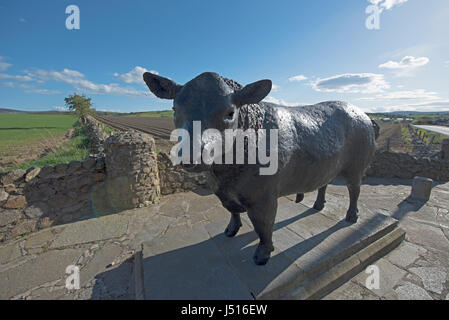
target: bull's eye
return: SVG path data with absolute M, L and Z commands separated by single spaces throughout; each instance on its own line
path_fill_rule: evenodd
M 226 116 L 225 119 L 228 120 L 232 120 L 234 117 L 234 111 L 230 111 Z

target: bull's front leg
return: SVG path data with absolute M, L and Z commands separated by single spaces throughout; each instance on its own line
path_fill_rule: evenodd
M 265 265 L 269 260 L 271 253 L 274 249 L 272 238 L 273 229 L 277 208 L 277 199 L 269 197 L 266 197 L 257 204 L 248 209 L 248 215 L 260 240 L 259 244 L 253 257 L 254 262 L 258 265 Z

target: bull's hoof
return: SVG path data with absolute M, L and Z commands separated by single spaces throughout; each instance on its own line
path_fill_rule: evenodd
M 304 194 L 300 193 L 299 192 L 296 196 L 296 198 L 295 202 L 298 203 L 302 202 L 304 198 Z
M 320 211 L 323 210 L 325 205 L 325 201 L 323 202 L 315 202 L 314 207 L 313 205 L 313 209 L 318 210 L 316 211 Z
M 355 224 L 358 220 L 358 216 L 357 214 L 358 210 L 356 211 L 348 211 L 346 216 L 345 221 L 347 221 L 349 223 Z
M 233 237 L 237 234 L 239 230 L 242 225 L 242 223 L 238 222 L 233 221 L 235 220 L 231 220 L 228 225 L 224 232 L 227 237 Z
M 257 248 L 253 257 L 254 263 L 257 265 L 266 265 L 269 259 L 270 259 L 271 253 L 274 249 L 271 245 L 271 248 L 267 250 L 266 246 L 259 244 L 258 248 Z

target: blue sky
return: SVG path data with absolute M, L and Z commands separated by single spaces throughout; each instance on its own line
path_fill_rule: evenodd
M 247 0 L 175 0 L 171 1 L 133 0 L 46 1 L 0 0 L 0 108 L 12 108 L 31 111 L 61 109 L 64 105 L 64 97 L 75 92 L 91 96 L 97 110 L 129 112 L 171 109 L 171 102 L 157 99 L 149 92 L 141 78 L 142 72 L 151 71 L 170 78 L 181 84 L 206 71 L 213 71 L 244 84 L 267 78 L 273 80 L 274 88 L 266 100 L 288 105 L 317 103 L 328 100 L 341 100 L 353 103 L 367 112 L 401 110 L 449 110 L 449 0 L 293 0 L 289 1 Z M 80 11 L 80 30 L 66 29 L 67 5 L 77 5 Z M 364 25 L 369 15 L 365 11 L 372 4 L 380 11 L 378 30 L 370 30 Z

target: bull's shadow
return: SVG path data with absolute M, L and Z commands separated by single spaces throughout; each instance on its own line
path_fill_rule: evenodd
M 325 230 L 305 240 L 297 238 L 295 243 L 283 251 L 276 250 L 266 266 L 258 266 L 254 264 L 252 257 L 259 239 L 254 231 L 241 232 L 233 238 L 227 238 L 223 233 L 227 222 L 210 223 L 206 228 L 200 227 L 191 229 L 182 236 L 175 234 L 161 238 L 157 238 L 147 244 L 144 253 L 151 252 L 151 256 L 143 259 L 146 299 L 199 299 L 203 300 L 216 299 L 253 299 L 262 292 L 277 278 L 281 275 L 287 275 L 295 268 L 294 261 L 311 252 L 310 251 L 338 230 L 349 227 L 348 223 L 342 220 Z M 131 265 L 128 261 L 114 269 L 97 275 L 91 299 L 114 299 L 119 298 L 134 299 L 134 277 L 129 270 Z M 318 213 L 313 209 L 309 209 L 298 215 L 278 222 L 274 226 L 275 231 L 283 228 L 310 215 Z M 314 256 L 306 260 L 313 264 L 327 258 L 324 256 Z M 172 250 L 165 249 L 172 246 Z M 118 281 L 123 281 L 119 286 Z M 201 238 L 205 240 L 196 241 Z

